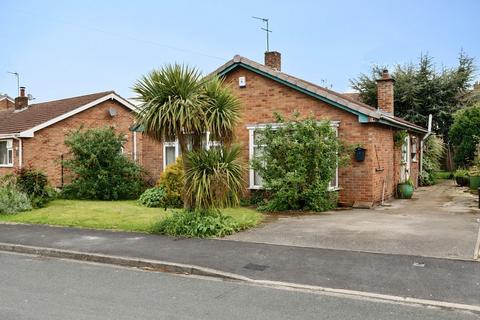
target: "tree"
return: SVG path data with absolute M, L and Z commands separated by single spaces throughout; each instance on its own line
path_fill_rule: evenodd
M 227 146 L 231 143 L 234 129 L 239 119 L 240 106 L 238 100 L 220 78 L 213 76 L 204 79 L 197 69 L 182 65 L 175 64 L 166 66 L 158 70 L 154 70 L 147 75 L 138 80 L 133 89 L 138 95 L 138 100 L 142 103 L 141 110 L 137 115 L 138 123 L 143 126 L 145 132 L 156 140 L 161 141 L 166 137 L 175 136 L 178 140 L 182 153 L 186 154 L 190 151 L 189 146 L 193 152 L 200 152 L 202 148 L 202 139 L 208 131 L 212 138 Z M 184 208 L 195 208 L 195 198 L 184 192 Z M 184 173 L 188 172 L 191 163 L 186 156 L 184 163 Z M 185 191 L 191 190 L 188 178 L 185 185 Z
M 450 129 L 449 135 L 453 144 L 455 145 L 455 157 L 454 159 L 457 166 L 462 167 L 466 167 L 472 164 L 475 157 L 475 153 L 480 142 L 480 103 L 473 106 L 457 111 L 454 115 L 454 122 Z
M 458 58 L 458 66 L 451 68 L 444 68 L 437 71 L 432 57 L 428 55 L 421 55 L 417 64 L 396 65 L 392 76 L 396 80 L 394 93 L 395 115 L 422 126 L 426 126 L 429 114 L 433 115 L 433 131 L 442 136 L 446 144 L 451 143 L 448 134 L 453 121 L 453 113 L 471 102 L 471 83 L 475 70 L 474 59 L 469 57 L 462 51 Z M 356 79 L 351 80 L 352 88 L 358 91 L 363 102 L 376 107 L 377 101 L 376 79 L 380 78 L 384 67 L 373 66 L 370 75 L 362 74 Z
M 140 193 L 144 190 L 143 172 L 140 166 L 122 154 L 122 148 L 125 142 L 125 137 L 122 133 L 117 134 L 114 128 L 109 127 L 84 130 L 80 129 L 69 133 L 66 138 L 65 143 L 70 149 L 72 158 L 64 161 L 63 164 L 69 170 L 72 175 L 72 182 L 64 187 L 63 192 L 67 198 L 84 199 L 111 200 L 126 199 L 136 199 Z

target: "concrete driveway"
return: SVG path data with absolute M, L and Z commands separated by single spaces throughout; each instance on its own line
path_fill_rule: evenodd
M 314 215 L 268 215 L 263 223 L 257 228 L 230 236 L 225 239 L 252 242 L 323 248 L 425 256 L 458 259 L 473 259 L 479 235 L 480 215 L 477 198 L 464 188 L 456 187 L 453 181 L 448 180 L 431 187 L 424 187 L 417 189 L 412 200 L 393 200 L 389 205 L 372 209 L 342 209 Z

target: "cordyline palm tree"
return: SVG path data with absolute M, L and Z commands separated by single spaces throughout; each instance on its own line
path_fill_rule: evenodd
M 167 137 L 175 136 L 178 140 L 182 154 L 188 153 L 188 146 L 190 141 L 193 152 L 200 152 L 202 148 L 202 138 L 208 131 L 213 139 L 220 142 L 225 146 L 229 146 L 232 140 L 235 126 L 239 119 L 239 101 L 221 79 L 215 76 L 203 78 L 198 70 L 184 65 L 175 64 L 166 66 L 158 70 L 154 70 L 147 75 L 138 80 L 133 89 L 138 95 L 137 99 L 142 103 L 141 110 L 137 115 L 137 122 L 144 127 L 144 132 L 158 141 L 162 141 Z M 193 182 L 186 178 L 184 205 L 186 209 L 197 207 L 195 194 L 199 194 L 191 186 Z M 187 157 L 184 162 L 184 172 L 188 173 L 191 164 Z M 242 179 L 240 175 L 237 179 Z

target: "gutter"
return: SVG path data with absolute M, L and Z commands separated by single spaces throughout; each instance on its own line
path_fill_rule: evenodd
M 19 167 L 22 168 L 23 166 L 23 140 L 21 138 L 14 136 L 13 139 L 17 140 L 19 143 Z

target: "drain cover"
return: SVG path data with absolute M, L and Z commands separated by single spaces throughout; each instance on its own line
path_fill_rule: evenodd
M 250 263 L 246 265 L 243 268 L 250 270 L 259 271 L 263 271 L 268 268 L 270 267 L 266 265 L 262 265 Z

